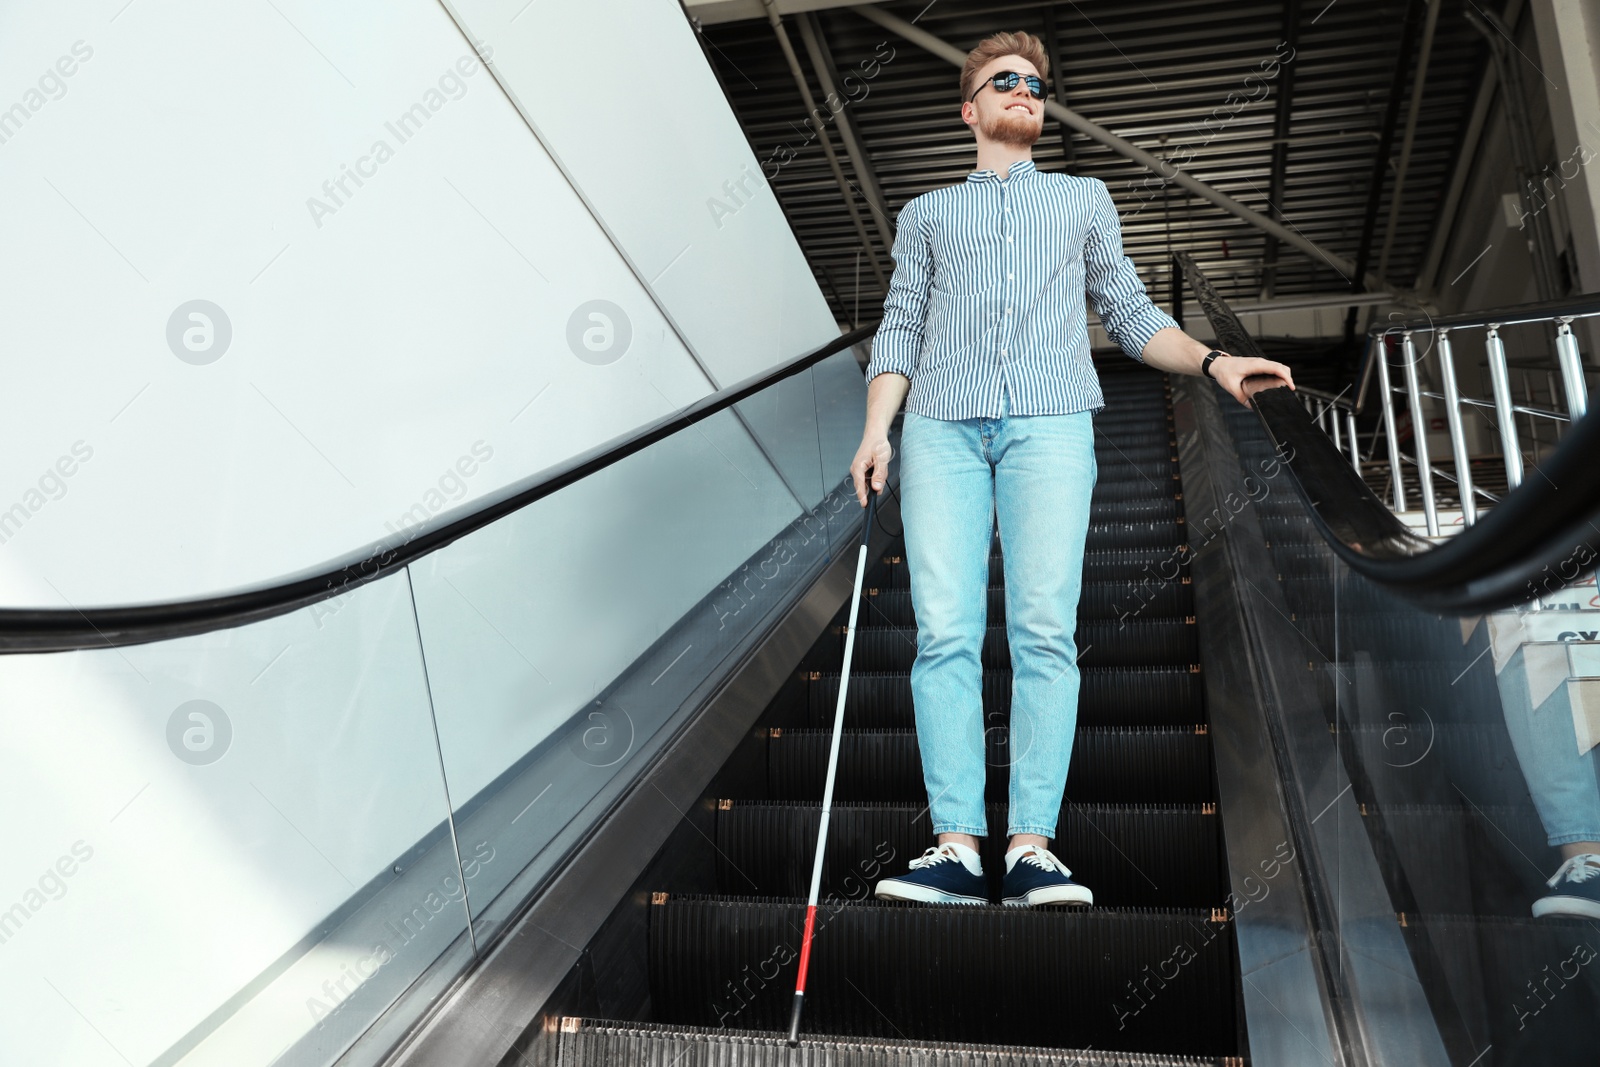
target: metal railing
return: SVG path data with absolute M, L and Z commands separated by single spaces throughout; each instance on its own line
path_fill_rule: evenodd
M 1472 407 L 1494 414 L 1491 423 L 1498 436 L 1508 490 L 1514 490 L 1524 479 L 1522 439 L 1517 416 L 1527 416 L 1537 462 L 1542 444 L 1535 419 L 1550 420 L 1559 430 L 1586 414 L 1587 387 L 1572 321 L 1600 314 L 1600 294 L 1560 301 L 1434 319 L 1428 318 L 1374 327 L 1369 333 L 1369 349 L 1356 401 L 1344 407 L 1350 413 L 1345 432 L 1349 434 L 1374 371 L 1377 379 L 1380 423 L 1387 447 L 1394 512 L 1408 511 L 1402 461 L 1415 465 L 1421 506 L 1428 537 L 1442 536 L 1434 484 L 1436 476 L 1456 484 L 1464 527 L 1477 522 L 1479 496 L 1496 503 L 1497 497 L 1474 486 L 1463 411 Z M 1516 403 L 1512 396 L 1511 367 L 1500 331 L 1508 325 L 1554 324 L 1555 363 L 1562 379 L 1564 408 L 1554 411 L 1554 371 L 1546 369 L 1551 408 L 1534 407 L 1527 365 L 1520 366 L 1525 404 Z M 1492 396 L 1485 400 L 1462 394 L 1457 374 L 1451 331 L 1482 329 Z M 1442 405 L 1455 475 L 1436 468 L 1431 459 L 1425 404 L 1430 399 Z M 1394 397 L 1403 397 L 1412 430 L 1414 456 L 1401 453 Z M 1440 391 L 1422 388 L 1422 372 L 1429 354 L 1435 354 Z M 1403 385 L 1395 385 L 1388 352 L 1397 339 Z M 1417 335 L 1431 335 L 1435 344 L 1419 352 Z
M 1344 396 L 1316 391 L 1311 404 L 1274 375 L 1247 377 L 1243 388 L 1268 442 L 1284 460 L 1309 521 L 1332 552 L 1354 572 L 1430 612 L 1466 615 L 1523 604 L 1586 577 L 1600 558 L 1600 440 L 1600 419 L 1575 418 L 1565 438 L 1540 463 L 1539 474 L 1508 492 L 1472 526 L 1448 538 L 1427 538 L 1409 527 L 1352 467 Z M 1187 253 L 1177 252 L 1173 260 L 1211 325 L 1218 347 L 1233 354 L 1258 357 L 1266 355 Z M 1553 302 L 1535 309 L 1543 316 L 1579 317 L 1600 312 L 1600 294 L 1593 294 L 1581 308 Z M 1515 313 L 1481 312 L 1485 326 L 1528 318 L 1526 308 Z M 1432 326 L 1471 326 L 1476 318 L 1467 315 L 1433 322 Z M 1331 430 L 1335 417 L 1343 424 L 1345 449 L 1336 448 Z M 1385 391 L 1382 399 L 1392 407 L 1393 391 Z M 1362 414 L 1359 388 L 1353 411 Z M 1414 333 L 1425 323 L 1405 323 Z

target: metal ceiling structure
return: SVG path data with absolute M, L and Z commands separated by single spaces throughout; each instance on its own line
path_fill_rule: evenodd
M 1124 246 L 1156 299 L 1169 293 L 1171 250 L 1188 251 L 1226 299 L 1240 303 L 1387 288 L 1403 293 L 1418 286 L 1461 157 L 1490 54 L 1466 17 L 1473 0 L 1330 0 L 1230 3 L 1208 0 L 982 3 L 971 0 L 918 0 L 854 6 L 818 0 L 684 0 L 708 56 L 839 321 L 853 325 L 878 315 L 892 264 L 893 219 L 907 199 L 963 179 L 976 163 L 973 136 L 961 120 L 957 60 L 988 33 L 1027 29 L 1050 47 L 1049 111 L 1032 155 L 1041 170 L 1089 175 L 1106 181 L 1121 214 Z M 1146 166 L 1150 156 L 1167 165 L 1167 180 Z

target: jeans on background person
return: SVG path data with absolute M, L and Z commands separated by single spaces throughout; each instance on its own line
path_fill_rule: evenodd
M 1016 417 L 1003 401 L 1000 417 L 944 420 L 906 413 L 900 442 L 902 512 L 918 647 L 911 675 L 916 727 L 934 832 L 987 836 L 984 794 L 986 767 L 981 654 L 985 631 L 991 537 L 998 517 L 1003 551 L 1007 632 L 1013 675 L 1010 721 L 1008 834 L 1029 833 L 1054 838 L 1076 728 L 1080 682 L 1075 633 L 1091 498 L 1096 478 L 1092 412 Z
M 1570 696 L 1566 684 L 1559 684 L 1537 708 L 1531 706 L 1525 651 L 1517 650 L 1496 678 L 1508 733 L 1528 790 L 1552 847 L 1581 842 L 1600 841 L 1600 748 L 1579 752 Z

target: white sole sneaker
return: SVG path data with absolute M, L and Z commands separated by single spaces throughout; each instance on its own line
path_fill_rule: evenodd
M 1581 897 L 1552 895 L 1536 900 L 1532 906 L 1533 917 L 1560 917 L 1600 919 L 1600 902 Z
M 874 896 L 879 899 L 907 901 L 927 903 L 962 904 L 990 904 L 989 899 L 959 895 L 925 886 L 903 882 L 893 879 L 882 879 L 875 888 Z
M 1047 905 L 1059 905 L 1088 906 L 1093 904 L 1093 895 L 1091 890 L 1084 886 L 1074 884 L 1060 887 L 1045 887 L 1029 891 L 1022 899 L 1004 899 L 1003 904 L 1007 906 L 1028 907 Z

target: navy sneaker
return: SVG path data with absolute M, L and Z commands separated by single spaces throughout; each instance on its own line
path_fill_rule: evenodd
M 1093 894 L 1088 888 L 1074 882 L 1069 869 L 1046 848 L 1025 844 L 1012 849 L 1005 854 L 1006 868 L 1002 886 L 1002 904 L 1012 906 L 1035 906 L 1052 904 L 1089 905 L 1093 903 Z
M 1547 883 L 1553 891 L 1533 903 L 1531 913 L 1536 917 L 1566 917 L 1600 919 L 1600 854 L 1583 854 L 1567 859 Z
M 983 874 L 979 853 L 958 841 L 930 847 L 919 857 L 910 861 L 908 874 L 882 879 L 876 885 L 875 896 L 881 899 L 954 904 L 988 904 L 987 881 Z

